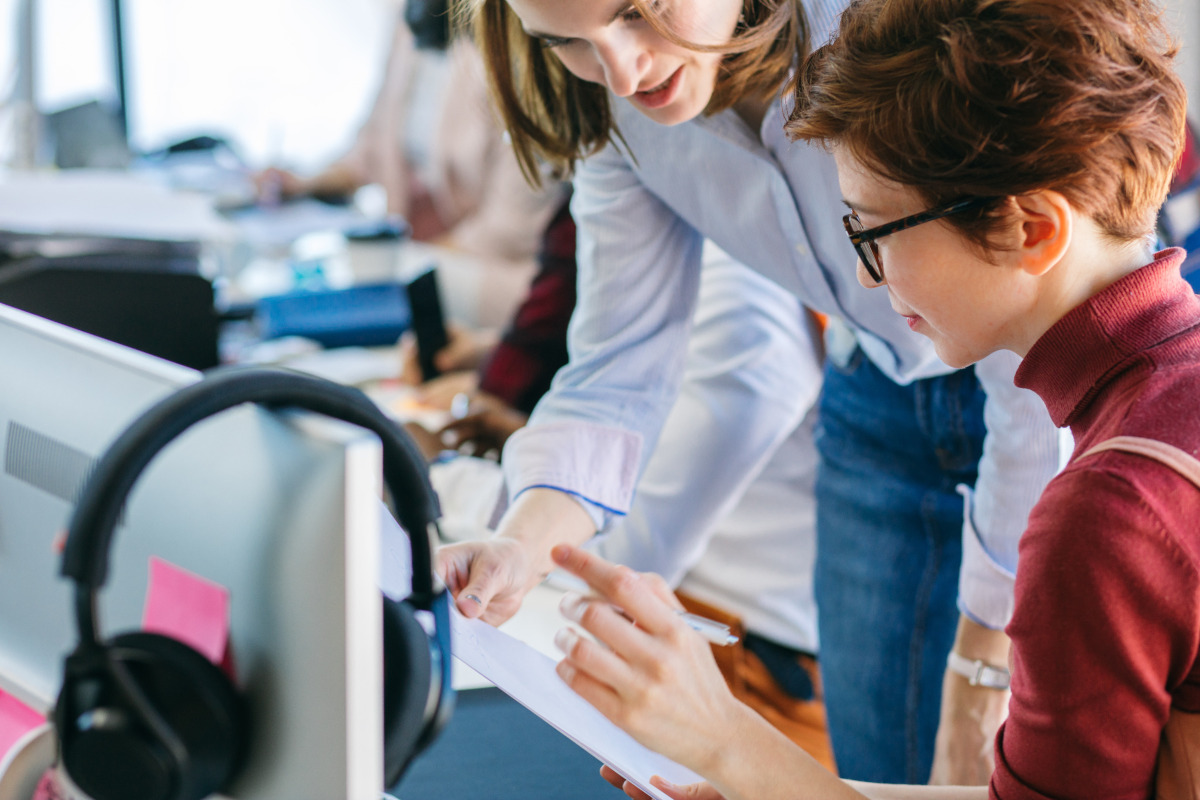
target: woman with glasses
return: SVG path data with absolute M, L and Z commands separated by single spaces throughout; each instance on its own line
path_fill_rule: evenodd
M 1059 464 L 1059 436 L 1036 397 L 1011 385 L 1015 361 L 1005 353 L 974 368 L 952 370 L 888 306 L 886 298 L 858 287 L 842 222 L 834 162 L 823 148 L 789 142 L 783 133 L 789 77 L 808 46 L 827 41 L 846 2 L 836 0 L 461 0 L 460 9 L 469 17 L 516 154 L 533 178 L 543 162 L 574 176 L 573 214 L 579 230 L 579 301 L 571 324 L 570 362 L 502 455 L 510 504 L 492 540 L 442 549 L 439 564 L 463 614 L 498 623 L 516 610 L 524 594 L 549 570 L 552 545 L 580 543 L 629 508 L 635 482 L 677 391 L 699 276 L 701 243 L 705 237 L 831 319 L 826 338 L 829 358 L 820 410 L 816 576 L 822 675 L 835 758 L 841 774 L 874 780 L 923 782 L 930 776 L 940 712 L 945 709 L 939 777 L 981 781 L 991 767 L 987 744 L 1005 706 L 1007 643 L 1001 631 L 1011 611 L 1016 542 L 1033 501 Z
M 1046 3 L 1039 0 L 858 0 L 844 14 L 837 38 L 811 56 L 802 68 L 788 135 L 831 147 L 846 205 L 845 228 L 859 256 L 859 277 L 951 365 L 968 365 L 1002 349 L 1022 358 L 1015 381 L 1040 395 L 1056 424 L 1071 427 L 1076 451 L 1033 508 L 1021 543 L 1011 635 L 1012 701 L 995 741 L 996 766 L 988 788 L 902 787 L 840 783 L 727 697 L 695 642 L 681 633 L 669 598 L 657 595 L 654 583 L 571 547 L 556 547 L 553 559 L 590 583 L 595 594 L 565 599 L 563 610 L 601 643 L 564 631 L 557 640 L 567 655 L 557 670 L 567 683 L 640 741 L 692 768 L 711 782 L 688 788 L 658 785 L 670 798 L 802 798 L 996 798 L 1014 800 L 1194 797 L 1199 784 L 1194 767 L 1200 736 L 1200 421 L 1200 300 L 1180 275 L 1183 250 L 1154 251 L 1156 217 L 1182 149 L 1186 93 L 1172 66 L 1173 51 L 1153 0 Z

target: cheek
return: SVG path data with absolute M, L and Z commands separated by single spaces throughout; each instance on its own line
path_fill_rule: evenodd
M 574 44 L 554 51 L 554 56 L 558 58 L 565 69 L 581 80 L 592 83 L 605 84 L 605 78 L 603 68 L 586 45 Z

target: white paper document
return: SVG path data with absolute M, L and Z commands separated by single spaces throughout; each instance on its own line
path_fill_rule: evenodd
M 452 612 L 451 642 L 453 654 L 603 763 L 608 765 L 652 797 L 664 800 L 671 800 L 650 784 L 651 776 L 659 775 L 678 786 L 703 780 L 697 774 L 669 759 L 646 748 L 617 727 L 563 683 L 554 670 L 556 662 L 517 639 L 483 622 L 464 618 L 456 610 Z
M 0 230 L 47 235 L 92 235 L 155 240 L 212 242 L 228 240 L 233 232 L 229 224 L 215 212 L 211 198 L 191 192 L 176 191 L 146 176 L 131 172 L 81 169 L 55 172 L 0 172 Z

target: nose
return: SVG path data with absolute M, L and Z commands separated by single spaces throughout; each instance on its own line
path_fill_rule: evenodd
M 650 53 L 638 46 L 636 42 L 627 37 L 620 40 L 596 44 L 597 57 L 604 73 L 605 83 L 609 90 L 619 97 L 626 97 L 636 92 L 650 65 Z

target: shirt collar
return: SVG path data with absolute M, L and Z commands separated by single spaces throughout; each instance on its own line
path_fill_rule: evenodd
M 1196 295 L 1178 272 L 1186 253 L 1178 247 L 1156 253 L 1156 260 L 1122 278 L 1069 312 L 1049 329 L 1032 347 L 1016 372 L 1015 385 L 1035 391 L 1044 401 L 1054 423 L 1060 427 L 1071 424 L 1107 382 L 1124 370 L 1118 368 L 1123 361 L 1196 325 Z

